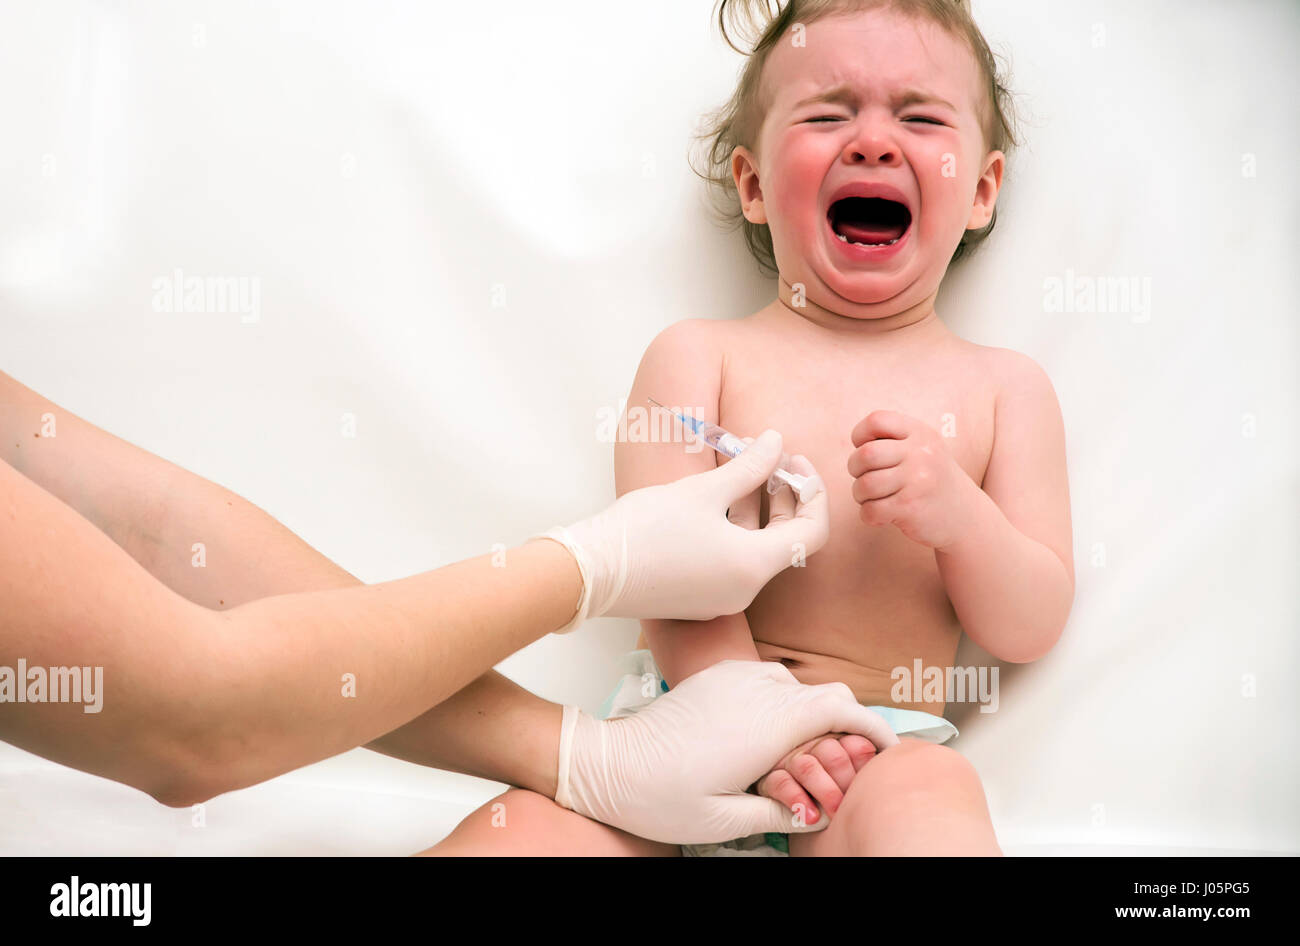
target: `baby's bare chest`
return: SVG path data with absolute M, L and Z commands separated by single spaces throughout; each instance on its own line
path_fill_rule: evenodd
M 920 655 L 928 662 L 951 662 L 960 630 L 938 574 L 933 553 L 890 528 L 862 524 L 847 467 L 854 427 L 873 410 L 895 410 L 929 425 L 942 436 L 955 461 L 981 486 L 993 444 L 997 378 L 980 348 L 957 340 L 936 351 L 898 351 L 872 356 L 800 344 L 777 345 L 769 335 L 760 344 L 728 346 L 719 406 L 720 424 L 740 436 L 753 436 L 770 427 L 783 432 L 787 452 L 806 454 L 826 482 L 832 531 L 827 545 L 802 568 L 789 568 L 771 581 L 745 613 L 762 657 L 783 660 L 803 682 L 844 681 L 866 703 L 889 702 L 889 668 Z
M 783 433 L 787 452 L 806 454 L 824 477 L 847 480 L 847 461 L 854 448 L 851 437 L 854 427 L 873 410 L 891 410 L 911 416 L 938 431 L 956 461 L 978 485 L 982 483 L 993 443 L 996 384 L 978 347 L 917 355 L 898 353 L 875 357 L 791 345 L 783 349 L 769 345 L 757 346 L 727 358 L 719 406 L 719 424 L 740 436 L 755 436 L 767 427 Z

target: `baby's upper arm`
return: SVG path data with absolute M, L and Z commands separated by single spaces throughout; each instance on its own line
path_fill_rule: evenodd
M 643 356 L 628 401 L 627 438 L 620 437 L 615 448 L 615 489 L 619 496 L 631 490 L 672 481 L 716 467 L 715 452 L 701 444 L 692 444 L 688 452 L 680 422 L 649 404 L 648 397 L 702 419 L 717 423 L 722 374 L 722 350 L 717 341 L 717 325 L 704 320 L 691 320 L 674 324 L 655 337 Z
M 698 441 L 687 448 L 680 422 L 648 404 L 647 397 L 706 420 L 718 423 L 725 350 L 721 342 L 722 326 L 701 319 L 676 323 L 657 336 L 644 355 L 628 400 L 627 439 L 620 437 L 615 449 L 616 492 L 621 495 L 631 490 L 672 481 L 717 467 L 716 453 Z M 671 686 L 700 670 L 724 659 L 759 659 L 743 613 L 697 622 L 662 620 L 642 620 L 645 637 L 662 674 Z
M 994 441 L 982 487 L 1016 529 L 1051 548 L 1065 565 L 1073 590 L 1074 582 L 1071 520 L 1063 418 L 1055 391 L 1045 371 L 1027 355 L 1001 348 L 994 353 L 1000 385 L 996 401 Z

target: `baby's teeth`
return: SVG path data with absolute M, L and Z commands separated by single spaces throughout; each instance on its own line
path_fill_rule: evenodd
M 892 245 L 898 242 L 898 238 L 892 239 L 884 243 L 863 243 L 856 241 L 850 241 L 842 234 L 836 233 L 837 238 L 842 242 L 851 243 L 855 245 L 866 247 L 878 247 Z

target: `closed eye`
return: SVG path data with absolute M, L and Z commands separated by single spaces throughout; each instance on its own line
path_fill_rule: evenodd
M 923 116 L 910 116 L 903 119 L 904 122 L 921 122 L 936 125 L 943 125 L 944 123 L 934 119 Z
M 806 123 L 816 123 L 838 121 L 844 120 L 838 116 L 818 116 L 806 120 Z

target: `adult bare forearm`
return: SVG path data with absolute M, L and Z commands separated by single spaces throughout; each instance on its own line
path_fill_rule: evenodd
M 557 763 L 562 707 L 541 699 L 496 672 L 486 673 L 423 715 L 367 744 L 366 748 L 410 762 L 485 778 L 525 788 L 553 798 L 556 790 Z
M 348 572 L 319 553 L 274 518 L 239 495 L 113 435 L 0 372 L 0 458 L 89 520 L 165 585 L 191 601 L 219 611 L 258 598 L 301 591 L 346 587 L 359 583 Z
M 360 582 L 245 498 L 104 431 L 0 372 L 0 457 L 90 521 L 160 581 L 188 600 L 219 611 L 271 596 L 360 586 Z M 400 728 L 386 746 L 373 746 L 417 763 L 461 771 L 553 793 L 560 709 L 489 671 L 469 687 Z M 197 766 L 231 777 L 235 772 L 206 764 L 201 733 L 169 742 L 143 739 L 145 745 L 169 745 L 171 775 L 156 776 L 137 766 L 144 789 L 157 782 L 177 785 L 175 795 L 193 794 L 184 784 L 187 769 Z M 503 750 L 520 729 L 533 734 L 526 752 Z M 212 794 L 234 786 L 207 778 Z M 195 543 L 202 543 L 202 567 L 195 567 Z
M 987 494 L 972 482 L 971 525 L 962 539 L 947 547 L 934 550 L 939 572 L 962 628 L 978 644 L 998 659 L 1020 663 L 1038 659 L 1049 651 L 1063 631 L 1073 600 L 1073 583 L 1065 564 L 1053 550 L 1018 531 Z
M 360 586 L 361 582 L 242 498 L 177 467 L 159 548 L 173 548 L 184 554 L 193 535 L 209 536 L 215 544 L 216 556 L 226 560 L 220 570 L 173 568 L 156 561 L 152 571 L 161 578 L 174 578 L 180 586 L 174 589 L 191 599 L 229 608 L 267 596 Z M 490 669 L 443 702 L 366 747 L 418 764 L 466 773 L 553 794 L 561 708 L 521 688 Z M 256 564 L 244 564 L 255 548 Z
M 494 567 L 489 555 L 395 582 L 326 592 L 261 599 L 223 614 L 222 647 L 213 688 L 217 698 L 209 740 L 215 784 L 199 792 L 207 795 L 250 784 L 374 740 L 443 702 L 505 657 L 570 619 L 581 581 L 568 553 L 555 542 L 532 542 L 507 552 L 507 567 Z M 492 750 L 477 763 L 480 774 L 492 774 Z M 537 708 L 523 705 L 517 716 L 526 718 Z M 405 744 L 414 747 L 420 734 L 412 733 Z M 493 746 L 503 737 L 493 732 Z

